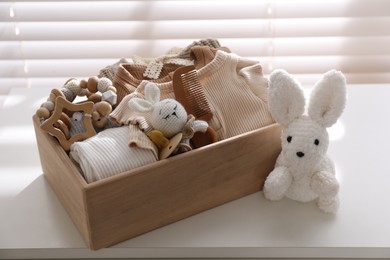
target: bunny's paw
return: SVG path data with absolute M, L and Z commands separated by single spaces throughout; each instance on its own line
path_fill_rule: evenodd
M 269 175 L 266 180 L 264 184 L 264 188 L 263 189 L 265 198 L 273 201 L 282 199 L 292 182 L 292 177 L 286 167 L 276 167 Z
M 320 197 L 317 202 L 318 207 L 323 211 L 326 213 L 330 213 L 332 214 L 336 213 L 339 207 L 339 201 L 338 197 L 329 198 L 325 199 Z
M 312 179 L 311 180 L 311 189 L 321 197 L 333 197 L 337 195 L 339 189 L 339 185 L 334 175 L 329 172 L 325 171 L 320 171 L 313 175 Z

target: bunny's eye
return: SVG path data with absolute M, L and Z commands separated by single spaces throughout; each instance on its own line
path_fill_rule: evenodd
M 292 136 L 288 136 L 287 138 L 287 142 L 290 143 L 292 140 Z
M 316 139 L 314 140 L 314 144 L 318 146 L 320 142 L 318 141 L 320 140 Z

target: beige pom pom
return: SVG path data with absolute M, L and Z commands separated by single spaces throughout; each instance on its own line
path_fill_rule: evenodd
M 53 102 L 51 101 L 47 101 L 45 102 L 40 106 L 47 108 L 50 112 L 53 111 L 55 106 Z
M 61 89 L 61 91 L 66 99 L 67 100 L 70 102 L 73 102 L 74 98 L 75 100 L 75 95 L 72 90 L 71 90 L 65 86 Z
M 80 82 L 78 80 L 74 79 L 73 79 L 69 81 L 64 85 L 70 90 L 71 90 L 74 95 L 75 96 L 79 95 L 79 94 L 82 90 L 82 88 L 80 86 Z
M 107 91 L 108 87 L 112 86 L 112 81 L 110 79 L 103 77 L 98 80 L 97 89 L 102 93 Z

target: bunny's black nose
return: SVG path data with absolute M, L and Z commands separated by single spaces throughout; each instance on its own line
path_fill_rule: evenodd
M 296 155 L 301 158 L 302 157 L 304 156 L 304 153 L 302 152 L 297 152 Z

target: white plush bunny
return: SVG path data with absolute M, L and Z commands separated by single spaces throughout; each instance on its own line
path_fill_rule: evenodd
M 201 120 L 194 120 L 193 116 L 188 116 L 188 115 L 184 107 L 177 101 L 173 99 L 166 99 L 160 100 L 160 90 L 154 83 L 148 82 L 145 86 L 145 99 L 141 98 L 131 98 L 127 106 L 140 112 L 151 112 L 151 124 L 154 130 L 158 132 L 153 131 L 149 136 L 157 145 L 164 147 L 168 145 L 169 140 L 164 138 L 171 138 L 175 136 L 179 133 L 184 133 L 179 141 L 181 142 L 181 147 L 190 150 L 189 142 L 189 138 L 192 138 L 193 133 L 198 132 L 205 132 L 208 127 L 208 123 Z M 191 133 L 185 133 L 186 131 Z M 166 155 L 170 155 L 167 152 Z M 162 135 L 159 134 L 160 131 Z
M 321 80 L 317 82 L 311 94 L 308 107 L 308 115 L 304 114 L 305 110 L 305 98 L 300 84 L 289 74 L 283 70 L 275 70 L 270 76 L 269 99 L 269 108 L 276 121 L 284 127 L 281 136 L 282 150 L 276 162 L 275 168 L 266 179 L 264 186 L 264 196 L 270 200 L 280 200 L 285 196 L 291 199 L 303 202 L 317 200 L 317 204 L 321 210 L 330 213 L 335 213 L 339 205 L 338 195 L 339 185 L 335 177 L 335 168 L 333 163 L 326 154 L 329 143 L 329 137 L 326 128 L 332 126 L 342 114 L 346 101 L 346 81 L 344 76 L 341 72 L 332 70 L 324 74 Z
M 145 99 L 139 98 L 134 98 L 130 99 L 129 103 L 129 107 L 136 110 L 140 112 L 152 112 L 151 123 L 154 129 L 161 131 L 165 137 L 170 138 L 182 130 L 187 121 L 187 113 L 183 106 L 180 103 L 173 99 L 165 99 L 160 101 L 160 90 L 155 84 L 151 83 L 147 83 L 145 87 Z

